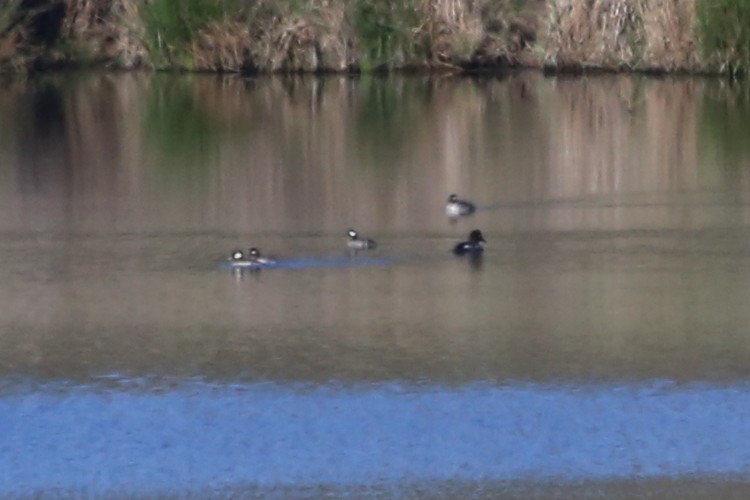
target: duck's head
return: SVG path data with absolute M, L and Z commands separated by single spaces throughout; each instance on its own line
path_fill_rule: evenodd
M 476 243 L 481 242 L 486 242 L 480 230 L 473 230 L 469 235 L 469 240 Z
M 240 250 L 234 250 L 230 256 L 230 260 L 235 261 L 239 261 L 244 259 L 244 255 L 242 251 Z
M 455 194 L 450 194 L 448 200 L 449 203 L 454 203 L 458 201 L 458 196 Z
M 260 257 L 260 253 L 258 249 L 254 247 L 252 247 L 251 249 L 250 247 L 248 254 L 250 258 L 255 259 L 259 258 Z
M 348 235 L 350 239 L 354 240 L 358 238 L 358 232 L 353 229 L 349 229 L 347 232 Z

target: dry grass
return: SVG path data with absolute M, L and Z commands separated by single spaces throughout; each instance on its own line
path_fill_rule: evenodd
M 472 2 L 465 0 L 420 0 L 409 7 L 410 18 L 405 20 L 400 12 L 373 5 L 374 12 L 383 17 L 364 28 L 358 24 L 363 4 L 341 0 L 312 0 L 302 7 L 283 0 L 266 0 L 255 4 L 245 15 L 246 22 L 227 21 L 213 24 L 203 30 L 190 49 L 197 69 L 220 69 L 234 71 L 250 68 L 260 71 L 341 71 L 362 66 L 398 68 L 416 66 L 448 67 L 469 61 L 485 39 L 483 12 L 488 1 Z M 485 43 L 485 48 L 506 49 L 506 45 Z M 366 28 L 378 29 L 377 23 L 382 23 L 382 32 L 361 32 Z
M 326 70 L 341 71 L 353 64 L 354 59 L 350 49 L 352 43 L 345 21 L 345 2 L 341 0 L 312 0 L 303 9 L 295 8 L 289 3 L 276 0 L 267 0 L 255 3 L 244 15 L 244 20 L 228 19 L 210 24 L 198 34 L 197 39 L 190 45 L 188 52 L 195 65 L 195 69 L 204 70 L 236 71 L 249 70 L 266 72 L 285 71 L 317 71 Z
M 699 65 L 694 25 L 696 21 L 695 2 L 678 0 L 651 0 L 648 4 L 648 8 L 642 15 L 644 32 L 643 65 L 651 69 L 659 69 L 668 71 L 685 70 L 697 70 Z
M 16 15 L 14 30 L 0 31 L 0 57 L 21 66 L 34 67 L 98 64 L 129 68 L 141 65 L 163 68 L 216 71 L 298 72 L 364 70 L 382 68 L 430 67 L 455 69 L 475 65 L 493 65 L 532 60 L 527 55 L 536 36 L 538 12 L 545 0 L 407 0 L 386 4 L 378 0 L 258 0 L 251 2 L 206 3 L 206 9 L 192 8 L 186 20 L 173 16 L 175 2 L 156 0 L 144 3 L 137 0 L 63 0 L 34 9 L 20 9 L 17 2 L 0 11 L 0 28 Z M 54 18 L 52 31 L 46 27 L 40 39 L 38 27 L 40 15 Z M 204 19 L 200 15 L 209 8 L 212 14 Z
M 420 27 L 422 34 L 429 42 L 430 51 L 429 60 L 431 64 L 448 63 L 454 63 L 468 60 L 480 45 L 484 33 L 481 15 L 481 2 L 471 4 L 463 0 L 422 0 L 418 7 L 423 14 L 424 21 Z
M 115 0 L 107 2 L 92 0 L 66 0 L 66 14 L 63 21 L 61 37 L 69 43 L 95 60 L 102 60 L 123 67 L 131 68 L 141 64 L 148 58 L 143 39 L 141 24 L 138 20 L 137 3 L 133 0 Z
M 129 68 L 145 64 L 160 68 L 211 71 L 306 72 L 362 70 L 419 67 L 454 69 L 522 65 L 569 69 L 601 68 L 610 70 L 699 71 L 703 69 L 697 35 L 696 2 L 679 0 L 402 0 L 396 3 L 377 0 L 256 0 L 205 4 L 214 12 L 204 20 L 198 8 L 181 40 L 167 40 L 167 26 L 180 24 L 167 0 L 62 0 L 62 4 L 49 3 L 33 10 L 19 11 L 19 0 L 8 0 L 0 10 L 0 64 L 10 68 L 94 63 Z M 63 5 L 59 31 L 51 42 L 34 38 L 34 25 L 41 11 L 51 11 L 55 5 Z M 165 32 L 149 23 L 148 11 L 157 7 Z M 732 61 L 731 49 L 722 60 Z
M 636 14 L 643 0 L 552 0 L 549 36 L 547 40 L 546 55 L 547 62 L 559 68 L 575 66 L 595 66 L 613 69 L 635 64 L 638 53 L 637 46 L 642 40 L 642 29 L 641 20 Z
M 313 0 L 303 8 L 294 9 L 287 5 L 276 5 L 280 13 L 269 23 L 260 17 L 253 16 L 252 29 L 258 35 L 251 52 L 256 67 L 266 71 L 314 71 L 329 70 L 342 71 L 354 63 L 354 54 L 350 51 L 353 44 L 350 30 L 346 20 L 346 3 L 342 0 Z
M 477 63 L 486 64 L 529 62 L 531 57 L 518 57 L 523 53 L 528 54 L 536 36 L 538 13 L 545 0 L 531 0 L 518 9 L 516 0 L 406 0 L 397 7 L 374 0 L 310 0 L 303 3 L 292 0 L 260 0 L 248 5 L 241 15 L 212 22 L 203 28 L 185 50 L 185 60 L 190 69 L 214 71 L 302 72 L 343 71 L 353 69 L 423 67 L 456 68 Z M 182 64 L 174 57 L 167 65 Z
M 613 70 L 628 69 L 664 70 L 668 71 L 696 69 L 698 64 L 694 38 L 695 10 L 693 1 L 669 0 L 550 0 L 549 34 L 545 44 L 545 62 L 557 69 L 594 67 Z
M 147 54 L 143 43 L 135 0 L 113 0 L 107 1 L 85 0 L 65 0 L 59 3 L 50 2 L 31 8 L 24 8 L 19 0 L 8 3 L 2 12 L 0 19 L 0 65 L 15 68 L 42 67 L 74 65 L 103 64 L 129 68 L 140 65 L 146 60 Z
M 239 72 L 244 68 L 246 57 L 245 40 L 249 39 L 249 31 L 247 26 L 242 23 L 227 21 L 211 24 L 199 33 L 198 38 L 191 45 L 189 50 L 193 55 L 195 69 L 210 71 L 218 71 Z

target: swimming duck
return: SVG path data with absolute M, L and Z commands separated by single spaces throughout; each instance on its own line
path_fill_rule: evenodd
M 247 255 L 240 250 L 234 250 L 229 259 L 233 267 L 238 268 L 258 268 L 275 265 L 276 261 L 270 258 L 262 257 L 258 249 L 254 247 L 249 249 Z
M 474 204 L 468 201 L 459 199 L 456 194 L 451 194 L 446 202 L 445 213 L 450 217 L 456 217 L 469 215 L 475 212 L 476 208 Z
M 468 241 L 461 242 L 456 245 L 453 250 L 454 254 L 459 256 L 468 255 L 473 257 L 477 257 L 481 255 L 483 251 L 482 243 L 486 242 L 480 230 L 474 230 L 469 234 Z
M 349 229 L 347 233 L 349 238 L 347 242 L 347 247 L 353 250 L 372 249 L 377 246 L 375 241 L 370 239 L 364 238 L 360 238 L 357 231 L 353 229 Z
M 268 266 L 275 265 L 277 262 L 273 259 L 266 257 L 261 256 L 260 252 L 257 248 L 253 247 L 248 250 L 248 260 L 258 265 L 263 266 Z
M 238 249 L 233 251 L 231 255 L 231 256 L 227 259 L 233 263 L 237 262 L 241 262 L 245 260 L 245 258 L 244 253 L 240 250 Z

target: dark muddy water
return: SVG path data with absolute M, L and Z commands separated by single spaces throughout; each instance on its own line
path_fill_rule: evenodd
M 4 84 L 0 90 L 0 434 L 0 496 L 294 496 L 587 497 L 742 497 L 750 492 L 750 169 L 750 92 L 715 80 L 610 77 L 558 79 L 527 72 L 502 78 L 222 78 L 154 75 L 62 75 Z M 242 274 L 225 269 L 230 251 L 253 246 L 276 259 L 278 266 Z M 478 227 L 488 241 L 481 261 L 452 256 L 450 249 Z M 453 221 L 444 214 L 445 198 L 454 191 L 478 204 L 476 214 Z M 379 243 L 376 249 L 352 254 L 346 247 L 346 230 L 352 227 Z

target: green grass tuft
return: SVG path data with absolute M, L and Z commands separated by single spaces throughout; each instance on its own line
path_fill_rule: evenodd
M 177 63 L 183 67 L 190 64 L 186 59 L 185 49 L 196 37 L 200 30 L 209 24 L 236 15 L 239 11 L 239 0 L 153 0 L 143 5 L 141 13 L 147 36 L 147 41 L 153 62 L 157 67 Z
M 703 55 L 709 65 L 720 71 L 735 75 L 747 73 L 750 68 L 750 0 L 699 0 L 696 9 L 697 21 Z
M 426 51 L 419 34 L 420 27 L 423 23 L 422 16 L 415 0 L 360 0 L 355 3 L 353 21 L 354 28 L 360 47 L 360 67 L 365 71 L 382 67 L 388 68 L 402 65 L 410 60 L 423 55 Z

